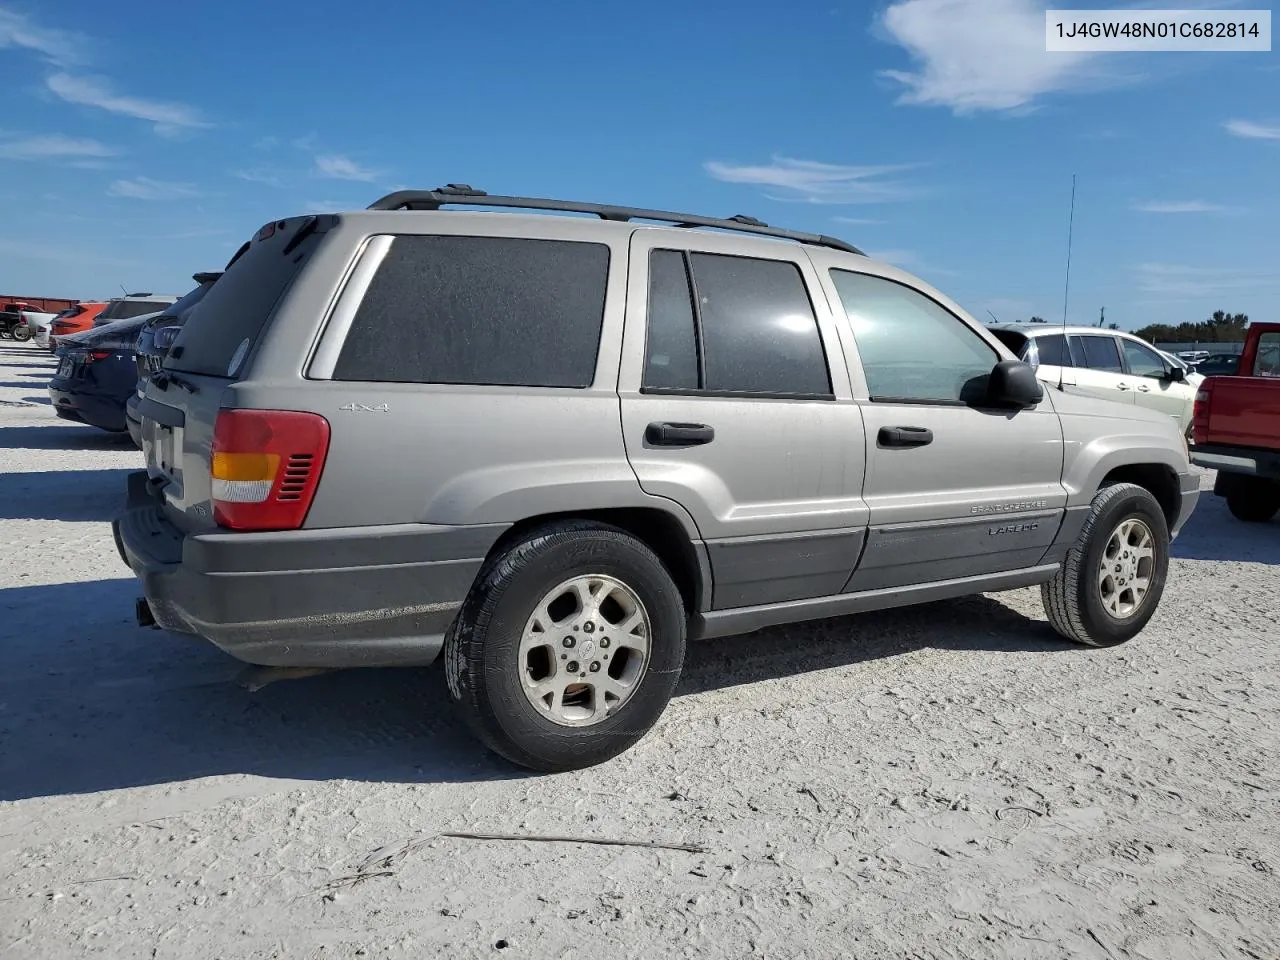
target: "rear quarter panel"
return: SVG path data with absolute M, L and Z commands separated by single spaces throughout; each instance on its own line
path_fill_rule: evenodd
M 627 271 L 627 232 L 602 232 L 594 222 L 565 218 L 527 218 L 498 213 L 478 227 L 476 218 L 449 214 L 347 215 L 306 269 L 307 281 L 282 305 L 249 362 L 250 377 L 227 388 L 223 405 L 312 411 L 323 415 L 331 425 L 330 450 L 305 527 L 316 528 L 418 522 L 444 524 L 510 523 L 539 514 L 596 508 L 652 505 L 654 499 L 643 494 L 628 462 L 622 440 L 617 386 Z M 338 381 L 308 377 L 309 365 L 324 337 L 341 335 L 335 325 L 327 334 L 322 320 L 330 316 L 370 235 L 451 234 L 576 239 L 609 245 L 610 259 L 603 324 L 593 386 L 584 389 L 503 387 Z M 671 510 L 692 531 L 692 521 L 676 509 Z

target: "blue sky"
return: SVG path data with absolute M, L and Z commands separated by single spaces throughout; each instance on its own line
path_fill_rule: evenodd
M 363 207 L 388 189 L 463 181 L 495 193 L 555 196 L 727 215 L 746 212 L 776 225 L 832 233 L 920 274 L 984 319 L 1060 318 L 1071 173 L 1079 174 L 1070 320 L 1096 322 L 1100 306 L 1123 327 L 1201 319 L 1219 308 L 1280 320 L 1280 54 L 1065 54 L 1044 52 L 1043 4 L 1032 0 L 901 0 L 877 3 L 791 2 L 601 4 L 584 2 L 364 3 L 223 0 L 213 8 L 155 0 L 0 0 L 0 223 L 0 293 L 91 298 L 129 289 L 184 293 L 194 271 L 220 268 L 239 243 L 266 220 L 308 211 Z

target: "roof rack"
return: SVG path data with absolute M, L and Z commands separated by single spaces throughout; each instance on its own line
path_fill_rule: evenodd
M 775 228 L 753 217 L 739 215 L 725 219 L 646 209 L 542 198 L 491 196 L 466 184 L 450 184 L 433 190 L 401 190 L 386 195 L 369 206 L 368 210 L 438 210 L 444 205 L 488 206 L 591 214 L 608 221 L 623 222 L 646 220 L 668 223 L 683 228 L 707 227 L 749 233 L 826 247 L 865 256 L 860 249 L 834 237 Z

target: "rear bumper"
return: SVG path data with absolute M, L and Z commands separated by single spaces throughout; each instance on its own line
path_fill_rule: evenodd
M 123 432 L 126 428 L 124 403 L 121 398 L 83 390 L 70 388 L 72 382 L 55 378 L 48 386 L 49 395 L 55 411 L 62 418 L 80 421 L 110 432 Z
M 1273 452 L 1248 448 L 1217 445 L 1205 445 L 1193 449 L 1191 457 L 1193 463 L 1203 467 L 1219 470 L 1220 472 L 1242 474 L 1280 481 L 1280 452 Z
M 112 523 L 119 554 L 139 579 L 158 627 L 201 636 L 240 660 L 262 665 L 347 667 L 427 664 L 438 656 L 444 636 L 493 543 L 506 530 L 505 524 L 457 527 L 421 524 L 265 533 L 210 532 L 187 536 L 168 520 L 162 505 L 151 495 L 145 471 L 130 474 L 128 506 Z
M 143 449 L 141 419 L 137 412 L 140 399 L 135 391 L 126 401 L 125 414 L 126 426 L 132 440 L 139 449 Z

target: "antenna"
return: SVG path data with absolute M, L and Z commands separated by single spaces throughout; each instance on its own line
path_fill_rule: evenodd
M 1063 348 L 1069 358 L 1069 352 L 1066 333 L 1069 296 L 1069 283 L 1073 235 L 1074 206 L 1076 191 L 1076 174 L 1073 173 L 1069 220 L 1066 271 L 1064 286 L 1064 299 L 1062 329 L 1063 333 Z M 1059 379 L 1057 387 L 1061 393 L 1064 389 L 1064 366 L 1059 364 Z
M 998 325 L 1001 322 L 995 314 L 988 308 L 986 311 Z
M 128 291 L 124 285 L 122 284 L 118 284 L 126 297 L 129 296 Z

